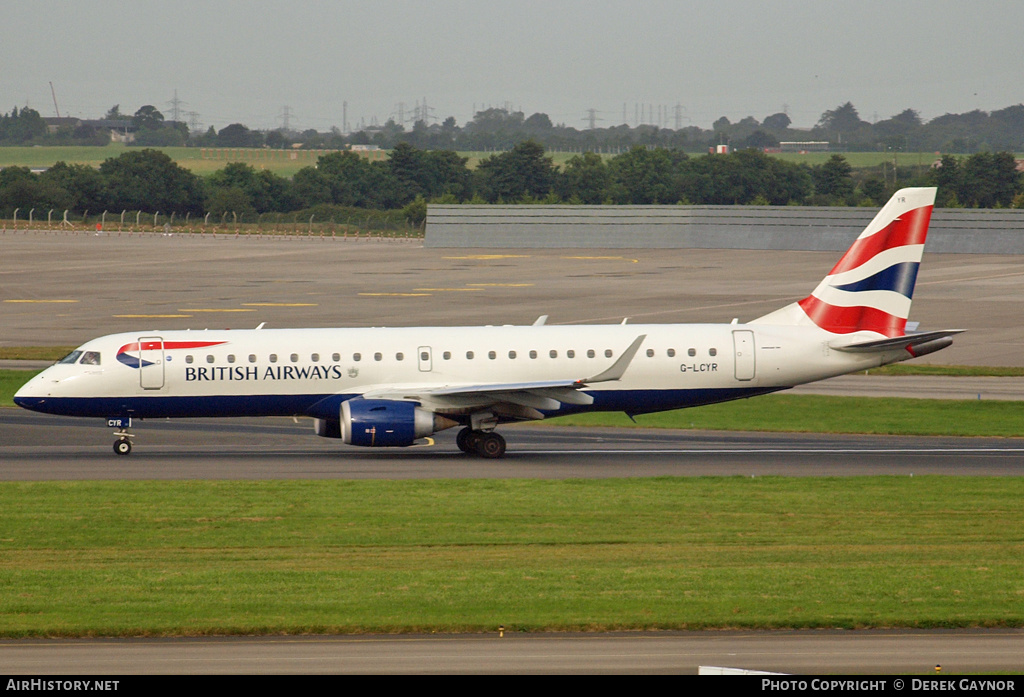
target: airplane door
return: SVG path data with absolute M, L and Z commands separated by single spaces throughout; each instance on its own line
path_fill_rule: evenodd
M 138 343 L 139 347 L 140 385 L 143 389 L 161 389 L 164 385 L 164 345 L 161 337 L 140 337 Z
M 735 379 L 743 381 L 748 381 L 754 378 L 756 369 L 754 336 L 751 330 L 737 330 L 733 332 L 735 359 Z
M 420 346 L 418 350 L 419 372 L 432 372 L 432 354 L 431 347 L 425 346 Z

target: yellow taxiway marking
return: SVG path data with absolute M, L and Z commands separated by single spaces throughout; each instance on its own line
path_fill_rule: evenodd
M 188 318 L 192 315 L 180 314 L 120 314 L 112 316 L 116 318 Z
M 620 256 L 567 256 L 561 258 L 565 259 L 586 260 L 620 260 L 627 261 L 631 263 L 638 263 L 638 259 L 627 258 Z
M 468 286 L 497 287 L 531 287 L 536 284 L 530 283 L 469 283 Z
M 478 291 L 483 290 L 480 288 L 417 288 L 416 291 L 443 292 L 457 292 Z
M 243 303 L 242 306 L 265 307 L 314 307 L 319 304 L 313 303 Z
M 359 292 L 358 296 L 375 296 L 398 297 L 426 297 L 430 296 L 430 293 L 383 293 Z
M 241 312 L 254 312 L 257 310 L 248 309 L 230 308 L 226 309 L 206 308 L 207 309 L 199 308 L 190 308 L 186 309 L 184 308 L 177 311 L 180 312 L 191 312 L 196 313 L 200 312 L 213 313 L 224 312 L 222 313 Z
M 530 258 L 531 255 L 510 255 L 494 254 L 492 255 L 482 254 L 480 255 L 454 256 L 455 257 L 444 257 L 445 259 L 462 260 L 492 260 L 518 258 Z
M 9 299 L 3 301 L 6 303 L 76 303 L 80 301 L 73 299 Z

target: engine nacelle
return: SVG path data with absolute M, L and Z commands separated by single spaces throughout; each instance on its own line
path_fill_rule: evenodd
M 422 408 L 412 402 L 395 400 L 381 400 L 357 398 L 341 403 L 340 426 L 341 438 L 346 444 L 369 447 L 410 446 L 416 439 L 428 436 L 437 431 L 456 426 L 456 422 Z

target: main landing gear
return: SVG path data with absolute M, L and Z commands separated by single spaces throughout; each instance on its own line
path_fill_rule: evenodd
M 469 454 L 475 454 L 488 459 L 496 459 L 502 457 L 505 452 L 506 446 L 505 439 L 499 434 L 493 431 L 480 431 L 465 427 L 457 434 L 456 443 L 462 452 Z

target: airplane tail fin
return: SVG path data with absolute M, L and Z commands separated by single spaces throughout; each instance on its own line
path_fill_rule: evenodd
M 870 331 L 890 338 L 904 335 L 911 305 L 911 301 L 936 194 L 936 188 L 906 188 L 897 191 L 813 292 L 804 299 L 754 320 L 751 324 L 796 325 L 813 325 L 833 334 L 848 334 L 859 331 Z

